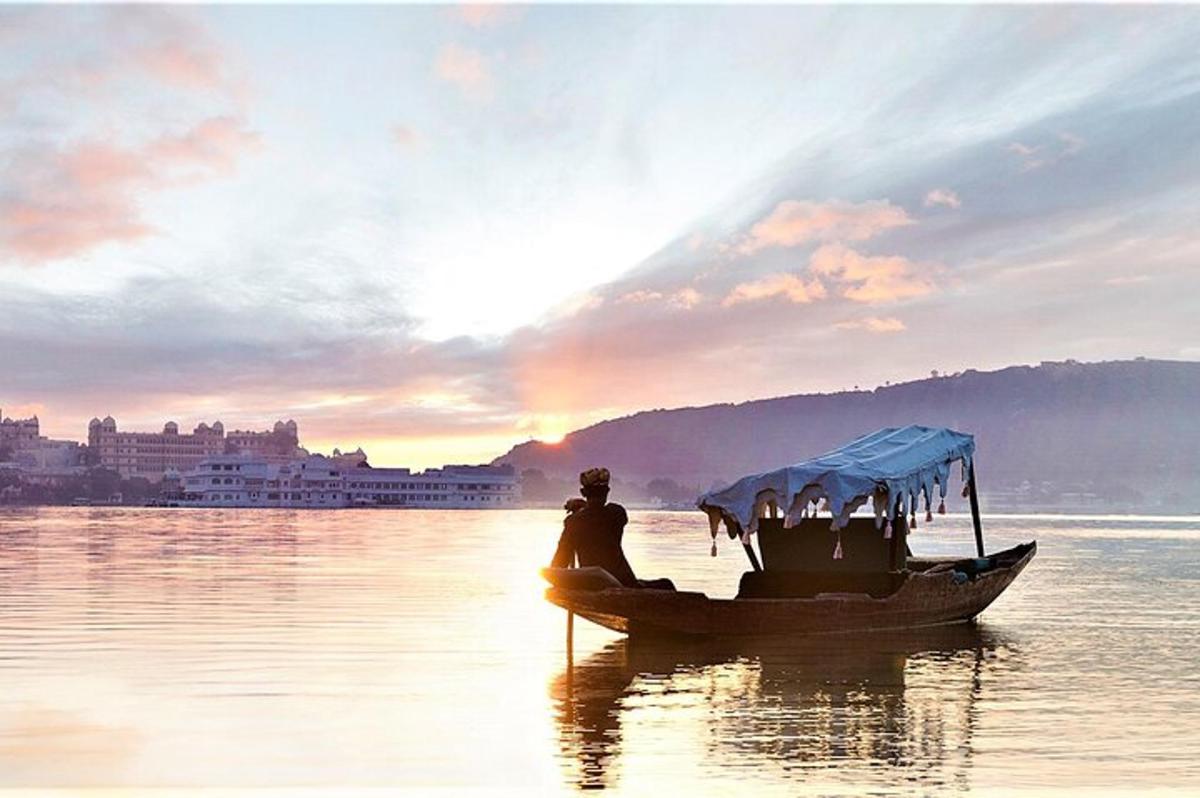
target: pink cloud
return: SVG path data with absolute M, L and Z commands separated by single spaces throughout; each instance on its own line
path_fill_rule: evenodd
M 132 58 L 149 74 L 166 83 L 188 88 L 207 89 L 221 87 L 225 82 L 220 59 L 216 51 L 199 46 L 192 46 L 176 41 L 168 41 L 153 44 L 133 53 Z
M 455 44 L 449 44 L 442 48 L 435 59 L 434 72 L 439 79 L 455 85 L 467 95 L 476 99 L 489 99 L 493 90 L 493 79 L 484 56 L 475 50 Z
M 258 144 L 258 135 L 245 129 L 239 121 L 229 117 L 216 117 L 204 120 L 181 134 L 160 136 L 138 147 L 129 148 L 102 141 L 84 141 L 62 150 L 36 150 L 22 155 L 22 167 L 9 175 L 9 193 L 0 200 L 0 253 L 33 263 L 81 254 L 105 243 L 130 241 L 152 234 L 152 229 L 140 219 L 139 198 L 143 192 L 231 173 L 239 156 Z
M 726 307 L 745 302 L 756 301 L 777 297 L 783 297 L 794 303 L 806 304 L 816 299 L 822 299 L 827 295 L 824 285 L 818 280 L 805 281 L 797 275 L 786 273 L 779 273 L 766 276 L 758 280 L 742 283 L 736 286 L 728 296 L 721 303 Z
M 828 244 L 821 247 L 811 255 L 809 267 L 813 274 L 842 283 L 841 295 L 854 301 L 868 303 L 880 303 L 926 295 L 934 290 L 934 285 L 921 271 L 917 264 L 901 256 L 866 256 L 841 244 Z
M 408 150 L 415 150 L 421 143 L 421 139 L 417 132 L 408 126 L 402 125 L 395 125 L 392 130 L 392 136 L 393 140 L 401 149 Z
M 453 14 L 456 19 L 469 26 L 478 29 L 513 21 L 523 15 L 525 11 L 524 7 L 495 3 L 467 3 L 455 7 Z
M 914 223 L 905 210 L 886 201 L 870 201 L 856 204 L 839 201 L 820 203 L 796 200 L 788 200 L 778 204 L 768 216 L 752 226 L 750 232 L 735 247 L 740 254 L 749 255 L 770 247 L 792 247 L 815 241 L 861 241 L 893 228 Z
M 257 147 L 260 142 L 259 134 L 245 129 L 241 122 L 231 117 L 224 116 L 206 119 L 179 136 L 164 136 L 151 143 L 143 154 L 163 167 L 179 167 L 201 170 L 203 176 L 227 175 L 233 173 L 238 156 Z

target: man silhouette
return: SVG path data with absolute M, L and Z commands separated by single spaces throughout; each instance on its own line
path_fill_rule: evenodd
M 567 503 L 568 514 L 551 566 L 557 568 L 572 568 L 577 558 L 579 566 L 596 566 L 604 568 L 625 587 L 647 587 L 659 589 L 675 589 L 669 579 L 641 580 L 637 579 L 623 552 L 621 542 L 628 515 L 621 505 L 607 502 L 609 491 L 610 474 L 607 468 L 592 468 L 580 474 L 581 493 L 586 502 L 580 507 L 576 499 Z

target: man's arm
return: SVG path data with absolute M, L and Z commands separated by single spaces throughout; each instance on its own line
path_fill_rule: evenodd
M 616 531 L 616 540 L 618 544 L 622 544 L 623 532 L 628 520 L 628 516 L 624 507 L 619 504 L 611 503 L 607 506 L 611 508 L 610 512 L 614 521 L 613 526 Z
M 576 554 L 573 539 L 569 525 L 564 522 L 564 527 L 559 540 L 558 545 L 551 563 L 551 567 L 556 568 L 570 568 L 574 567 Z

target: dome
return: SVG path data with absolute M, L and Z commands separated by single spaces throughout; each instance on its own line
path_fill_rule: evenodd
M 168 434 L 173 435 L 178 434 L 178 424 L 173 421 L 168 421 L 164 426 L 163 430 L 164 434 Z
M 103 423 L 107 425 L 112 425 L 116 423 L 114 418 L 110 415 L 104 418 Z
M 89 429 L 100 426 L 101 422 L 99 418 L 93 417 L 90 421 L 88 425 Z

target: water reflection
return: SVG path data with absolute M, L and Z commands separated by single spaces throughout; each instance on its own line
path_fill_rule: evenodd
M 897 770 L 927 786 L 943 784 L 968 788 L 978 704 L 987 690 L 990 662 L 1020 659 L 1015 642 L 981 625 L 970 624 L 869 637 L 829 636 L 795 640 L 655 641 L 621 639 L 561 671 L 550 683 L 563 759 L 577 788 L 594 789 L 616 785 L 623 753 L 623 727 L 633 724 L 697 722 L 704 731 L 704 757 L 798 777 L 803 771 L 822 770 L 834 781 L 895 787 Z

